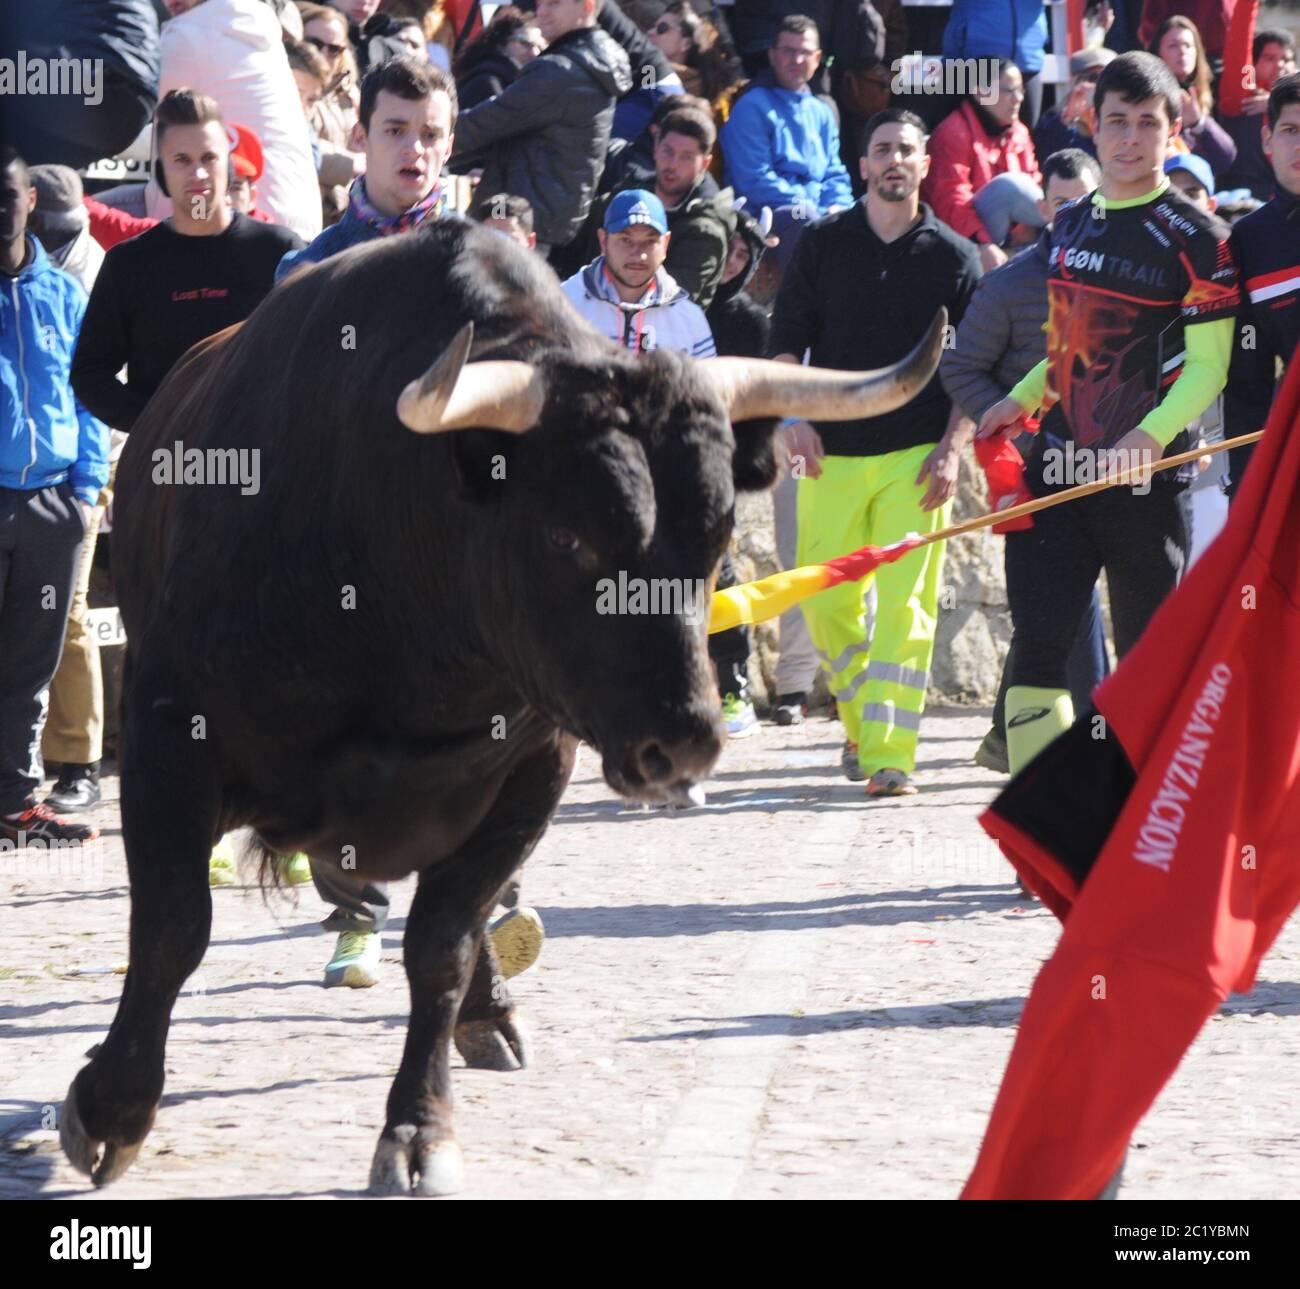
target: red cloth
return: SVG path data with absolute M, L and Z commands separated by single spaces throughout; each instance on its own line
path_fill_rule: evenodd
M 930 140 L 931 169 L 922 187 L 922 199 L 932 207 L 936 216 L 964 237 L 974 237 L 981 245 L 991 240 L 973 206 L 974 194 L 995 176 L 1005 173 L 1025 173 L 1041 186 L 1041 177 L 1029 130 L 1018 118 L 1006 134 L 992 139 L 984 129 L 971 103 L 966 101 L 939 124 Z
M 1238 0 L 1229 25 L 1224 50 L 1224 67 L 1218 91 L 1219 111 L 1222 116 L 1242 116 L 1248 81 L 1253 86 L 1253 65 L 1252 50 L 1259 0 Z
M 1013 440 L 1004 434 L 986 439 L 977 439 L 975 445 L 975 456 L 987 479 L 990 511 L 997 512 L 1034 499 L 1024 482 L 1024 459 Z M 991 526 L 994 534 L 1025 530 L 1033 527 L 1033 515 L 1028 514 Z
M 443 9 L 451 21 L 456 36 L 458 48 L 483 30 L 481 10 L 478 0 L 444 0 Z
M 1143 49 L 1149 48 L 1156 31 L 1164 20 L 1171 16 L 1180 15 L 1192 21 L 1198 29 L 1208 55 L 1219 58 L 1224 52 L 1227 30 L 1236 0 L 1146 0 L 1138 33 L 1138 39 Z
M 868 545 L 842 556 L 826 561 L 823 567 L 828 571 L 824 589 L 847 582 L 859 581 L 881 565 L 897 561 L 923 542 L 919 535 L 913 534 L 887 546 Z
M 114 246 L 154 227 L 158 220 L 134 216 L 103 203 L 87 195 L 83 200 L 90 217 L 90 231 L 93 238 L 106 251 Z
M 1106 729 L 1087 714 L 1016 777 L 981 820 L 1028 883 L 1065 923 L 1061 941 L 1034 983 L 979 1156 L 963 1194 L 968 1198 L 1094 1198 L 1119 1166 L 1132 1133 L 1206 1020 L 1230 992 L 1251 989 L 1259 963 L 1300 899 L 1300 672 L 1285 662 L 1300 654 L 1300 364 L 1293 364 L 1274 407 L 1225 529 L 1159 611 L 1136 646 L 1094 697 Z

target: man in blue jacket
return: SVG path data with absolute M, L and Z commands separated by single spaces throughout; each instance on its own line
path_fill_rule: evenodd
M 737 100 L 721 136 L 727 181 L 754 211 L 768 205 L 773 211 L 773 231 L 781 240 L 772 253 L 783 271 L 802 233 L 810 222 L 853 205 L 852 183 L 840 157 L 839 127 L 832 109 L 808 88 L 822 60 L 818 27 L 807 17 L 793 16 L 780 21 L 769 55 L 772 70 Z
M 12 846 L 93 840 L 98 830 L 64 821 L 34 795 L 42 780 L 40 741 L 48 704 L 48 687 L 59 661 L 81 545 L 94 505 L 108 478 L 108 430 L 75 399 L 70 382 L 71 359 L 86 306 L 86 293 L 74 279 L 54 266 L 26 225 L 36 200 L 25 163 L 10 147 L 0 153 L 0 839 Z

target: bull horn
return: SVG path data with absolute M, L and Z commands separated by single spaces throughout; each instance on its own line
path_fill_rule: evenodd
M 793 417 L 826 421 L 849 420 L 880 415 L 905 405 L 931 380 L 939 364 L 947 321 L 946 309 L 940 308 L 926 334 L 908 355 L 889 367 L 868 371 L 842 371 L 757 359 L 721 357 L 702 360 L 699 366 L 706 372 L 734 421 L 770 417 Z
M 404 388 L 397 402 L 397 417 L 407 428 L 420 433 L 436 433 L 474 427 L 523 433 L 536 423 L 544 405 L 546 389 L 542 372 L 525 362 L 507 360 L 467 361 L 474 334 L 473 323 L 467 323 L 427 371 Z

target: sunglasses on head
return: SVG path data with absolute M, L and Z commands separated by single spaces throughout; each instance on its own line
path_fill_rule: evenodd
M 307 41 L 323 53 L 327 54 L 332 58 L 338 58 L 345 52 L 346 46 L 333 44 L 319 38 L 307 37 Z

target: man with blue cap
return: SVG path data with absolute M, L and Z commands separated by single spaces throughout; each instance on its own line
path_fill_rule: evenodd
M 1170 181 L 1187 199 L 1207 213 L 1214 212 L 1216 205 L 1214 176 L 1209 163 L 1199 156 L 1189 153 L 1178 153 L 1167 158 L 1164 163 L 1164 170 Z
M 670 240 L 666 211 L 658 197 L 646 189 L 630 189 L 615 195 L 596 234 L 602 254 L 563 283 L 561 288 L 584 319 L 614 342 L 639 354 L 655 349 L 671 349 L 697 357 L 713 356 L 716 351 L 711 331 L 703 312 L 663 267 Z

